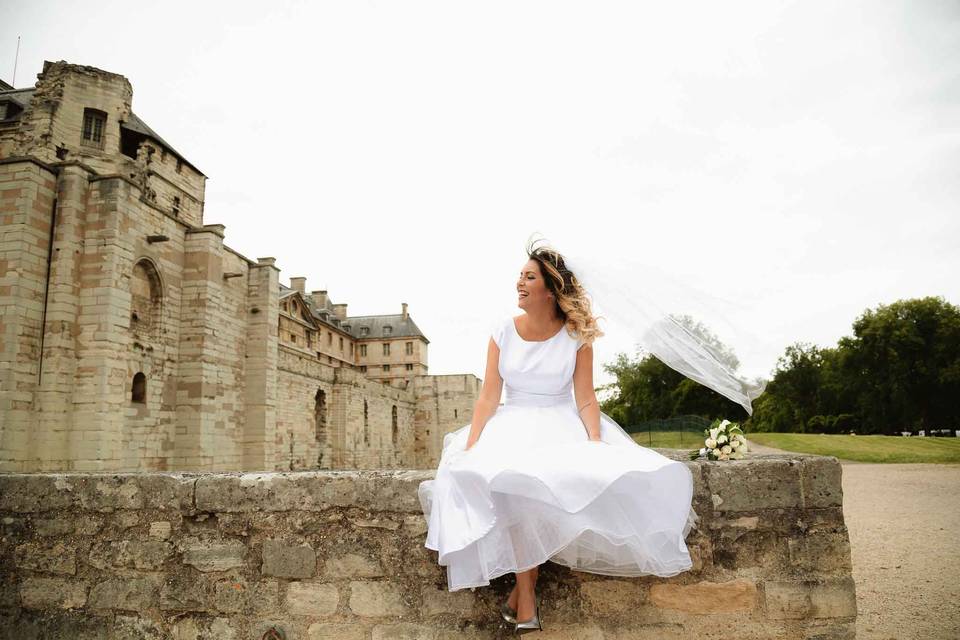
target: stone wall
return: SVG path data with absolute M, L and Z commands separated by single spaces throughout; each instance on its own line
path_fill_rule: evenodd
M 431 470 L 191 474 L 0 474 L 0 617 L 4 618 L 0 638 L 156 638 L 240 640 L 281 637 L 287 640 L 421 638 L 493 638 L 509 635 L 496 610 L 514 582 L 510 574 L 498 578 L 488 587 L 447 592 L 445 569 L 436 564 L 436 553 L 424 547 L 425 524 L 417 498 L 418 483 L 434 474 Z M 687 539 L 695 564 L 692 570 L 673 577 L 615 578 L 573 571 L 547 561 L 541 569 L 539 587 L 544 625 L 551 638 L 739 638 L 818 639 L 853 638 L 856 610 L 848 537 L 842 514 L 841 468 L 835 458 L 814 456 L 757 456 L 730 462 L 686 461 L 695 477 L 695 508 L 703 520 Z M 268 635 L 275 626 L 283 635 Z

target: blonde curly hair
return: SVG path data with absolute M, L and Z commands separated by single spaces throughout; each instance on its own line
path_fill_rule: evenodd
M 536 246 L 541 240 L 530 238 L 525 249 L 529 258 L 537 262 L 549 291 L 554 294 L 559 314 L 565 319 L 567 331 L 579 335 L 582 341 L 589 344 L 605 334 L 598 326 L 596 319 L 604 315 L 593 316 L 590 299 L 574 273 L 567 268 L 562 254 L 550 245 Z

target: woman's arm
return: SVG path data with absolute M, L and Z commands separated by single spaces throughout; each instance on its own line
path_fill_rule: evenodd
M 479 438 L 483 428 L 488 420 L 497 410 L 500 400 L 503 382 L 499 372 L 499 361 L 500 349 L 491 337 L 488 344 L 488 350 L 485 376 L 479 396 L 474 406 L 473 417 L 465 449 L 469 450 Z
M 573 376 L 574 388 L 574 393 L 577 409 L 587 431 L 589 439 L 593 441 L 600 441 L 600 411 L 593 384 L 593 350 L 591 344 L 584 344 L 577 352 L 575 371 Z

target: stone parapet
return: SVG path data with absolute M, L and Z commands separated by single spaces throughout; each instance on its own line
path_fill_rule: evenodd
M 8 637 L 252 639 L 279 637 L 287 640 L 421 638 L 491 638 L 509 635 L 496 610 L 514 584 L 512 574 L 495 579 L 490 586 L 448 593 L 444 568 L 436 565 L 436 553 L 423 547 L 426 527 L 417 498 L 417 485 L 435 472 L 404 469 L 267 473 L 0 473 L 0 613 Z M 848 536 L 842 512 L 841 468 L 835 457 L 799 456 L 759 456 L 728 462 L 685 461 L 695 476 L 694 506 L 702 520 L 686 539 L 695 563 L 692 570 L 673 577 L 616 578 L 579 572 L 548 562 L 541 567 L 539 589 L 543 622 L 550 638 L 853 638 L 857 612 Z

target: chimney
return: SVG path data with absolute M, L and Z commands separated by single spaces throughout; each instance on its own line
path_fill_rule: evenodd
M 290 277 L 290 283 L 291 288 L 297 291 L 302 295 L 305 293 L 305 287 L 306 277 Z
M 332 305 L 334 315 L 342 321 L 347 321 L 347 303 L 339 303 Z
M 314 301 L 314 305 L 318 308 L 326 308 L 328 300 L 327 297 L 327 290 L 316 290 L 311 292 L 311 297 L 312 295 Z
M 408 305 L 405 301 L 402 304 L 402 319 L 407 321 L 408 317 Z

